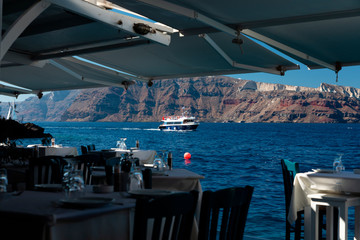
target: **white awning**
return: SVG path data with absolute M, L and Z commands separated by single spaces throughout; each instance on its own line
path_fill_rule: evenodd
M 144 81 L 177 77 L 236 74 L 240 73 L 263 72 L 283 75 L 287 70 L 298 69 L 297 65 L 258 44 L 250 39 L 257 39 L 267 44 L 312 68 L 328 68 L 337 72 L 344 66 L 360 64 L 360 48 L 358 44 L 360 34 L 357 28 L 360 22 L 360 2 L 356 0 L 339 1 L 335 0 L 324 1 L 317 0 L 306 3 L 300 0 L 289 1 L 285 0 L 270 1 L 230 0 L 223 1 L 211 0 L 184 0 L 180 2 L 173 0 L 114 0 L 110 2 L 103 0 L 3 0 L 2 27 L 3 33 L 0 52 L 1 62 L 0 80 L 18 86 L 11 88 L 0 87 L 0 94 L 17 94 L 66 89 L 76 89 L 107 86 L 130 86 L 135 79 Z M 83 62 L 72 56 L 78 56 L 97 63 Z M 102 67 L 97 64 L 111 68 Z

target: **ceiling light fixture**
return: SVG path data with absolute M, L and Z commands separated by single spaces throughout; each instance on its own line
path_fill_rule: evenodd
M 137 34 L 144 35 L 145 35 L 149 33 L 156 33 L 156 31 L 155 30 L 151 30 L 153 29 L 148 25 L 141 23 L 136 23 L 133 25 L 133 29 Z

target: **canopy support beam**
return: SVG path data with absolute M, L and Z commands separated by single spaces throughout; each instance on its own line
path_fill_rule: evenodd
M 38 2 L 37 2 L 26 11 L 11 25 L 1 40 L 0 61 L 2 60 L 4 56 L 10 48 L 12 45 L 25 29 L 45 10 L 50 6 L 50 3 L 46 1 L 42 0 Z
M 121 87 L 127 89 L 127 86 L 134 84 L 128 81 L 122 81 L 122 83 L 115 83 L 102 80 L 87 78 L 66 67 L 59 63 L 54 60 L 49 60 L 49 63 L 54 66 L 63 71 L 78 79 L 83 81 L 88 82 L 94 83 L 106 86 L 116 86 Z
M 215 28 L 221 31 L 229 34 L 233 36 L 238 36 L 238 31 L 227 26 L 202 14 L 194 10 L 183 7 L 166 1 L 160 0 L 137 0 L 139 1 L 150 5 L 170 11 L 190 18 L 195 19 Z
M 65 57 L 90 53 L 100 52 L 105 51 L 130 47 L 148 44 L 150 43 L 150 41 L 146 39 L 142 39 L 138 37 L 134 37 L 137 39 L 126 40 L 122 39 L 115 41 L 105 42 L 88 45 L 83 45 L 79 47 L 69 47 L 62 51 L 59 50 L 55 51 L 39 53 L 39 54 L 31 57 L 31 59 L 36 60 L 40 60 Z
M 253 31 L 248 29 L 246 29 L 242 30 L 243 35 L 244 34 L 259 40 L 265 43 L 277 48 L 285 51 L 303 59 L 313 62 L 331 70 L 336 71 L 336 66 L 333 65 L 316 58 L 313 57 L 307 54 L 290 47 L 286 45 L 276 41 L 272 39 L 257 33 Z
M 3 92 L 0 90 L 0 93 L 3 95 L 5 95 L 13 97 L 18 97 L 18 95 L 23 94 L 31 94 L 33 93 L 32 90 L 29 90 L 21 88 L 14 87 L 1 84 L 0 85 L 0 89 L 10 90 L 14 92 L 13 93 L 9 93 Z
M 167 46 L 170 44 L 171 36 L 163 32 L 158 30 L 159 26 L 151 22 L 129 16 L 119 13 L 103 9 L 95 5 L 89 3 L 85 1 L 71 0 L 63 1 L 65 0 L 47 0 L 54 4 L 91 19 L 107 24 L 111 26 L 128 32 L 133 34 Z M 137 24 L 140 24 L 140 26 L 145 26 L 146 30 L 143 32 L 135 31 Z
M 225 25 L 219 22 L 199 13 L 194 10 L 190 9 L 171 3 L 161 0 L 137 0 L 145 3 L 179 14 L 192 18 L 204 23 L 217 29 L 221 31 L 229 34 L 238 38 L 240 29 L 236 30 Z M 292 48 L 284 44 L 278 42 L 270 38 L 264 36 L 248 29 L 242 29 L 241 33 L 259 40 L 265 43 L 285 51 L 290 53 L 300 58 L 311 61 L 322 66 L 330 69 L 336 71 L 336 67 L 335 66 L 313 57 L 307 54 Z
M 75 57 L 67 57 L 65 58 L 61 58 L 68 61 L 83 65 L 84 66 L 94 69 L 110 74 L 124 78 L 128 80 L 133 80 L 146 81 L 150 80 L 149 78 L 141 77 L 128 74 L 125 73 L 115 69 L 116 70 L 113 70 L 109 68 L 103 67 L 94 63 L 89 62 L 81 60 Z
M 263 72 L 280 75 L 284 75 L 284 72 L 282 68 L 279 72 L 279 70 L 265 68 L 254 66 L 249 65 L 241 64 L 235 61 L 228 56 L 219 45 L 216 44 L 211 37 L 206 34 L 202 34 L 201 37 L 203 37 L 210 45 L 212 47 L 232 66 L 238 68 L 250 70 L 259 72 Z

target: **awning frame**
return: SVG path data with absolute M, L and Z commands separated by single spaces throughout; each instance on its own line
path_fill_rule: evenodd
M 311 56 L 309 54 L 299 51 L 284 44 L 267 37 L 248 29 L 234 29 L 229 27 L 194 10 L 190 9 L 171 3 L 161 0 L 138 0 L 138 1 L 160 8 L 182 15 L 191 18 L 195 19 L 221 31 L 237 37 L 239 32 L 263 42 L 277 48 L 290 53 L 298 57 L 306 60 L 311 61 L 324 67 L 328 68 L 337 72 L 339 69 L 335 66 L 326 62 Z

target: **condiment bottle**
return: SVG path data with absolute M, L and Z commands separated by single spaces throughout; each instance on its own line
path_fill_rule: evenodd
M 167 162 L 169 170 L 172 170 L 172 154 L 170 151 L 168 154 Z
M 121 181 L 121 177 L 120 166 L 118 165 L 116 165 L 114 171 L 114 192 L 118 192 L 120 191 Z

